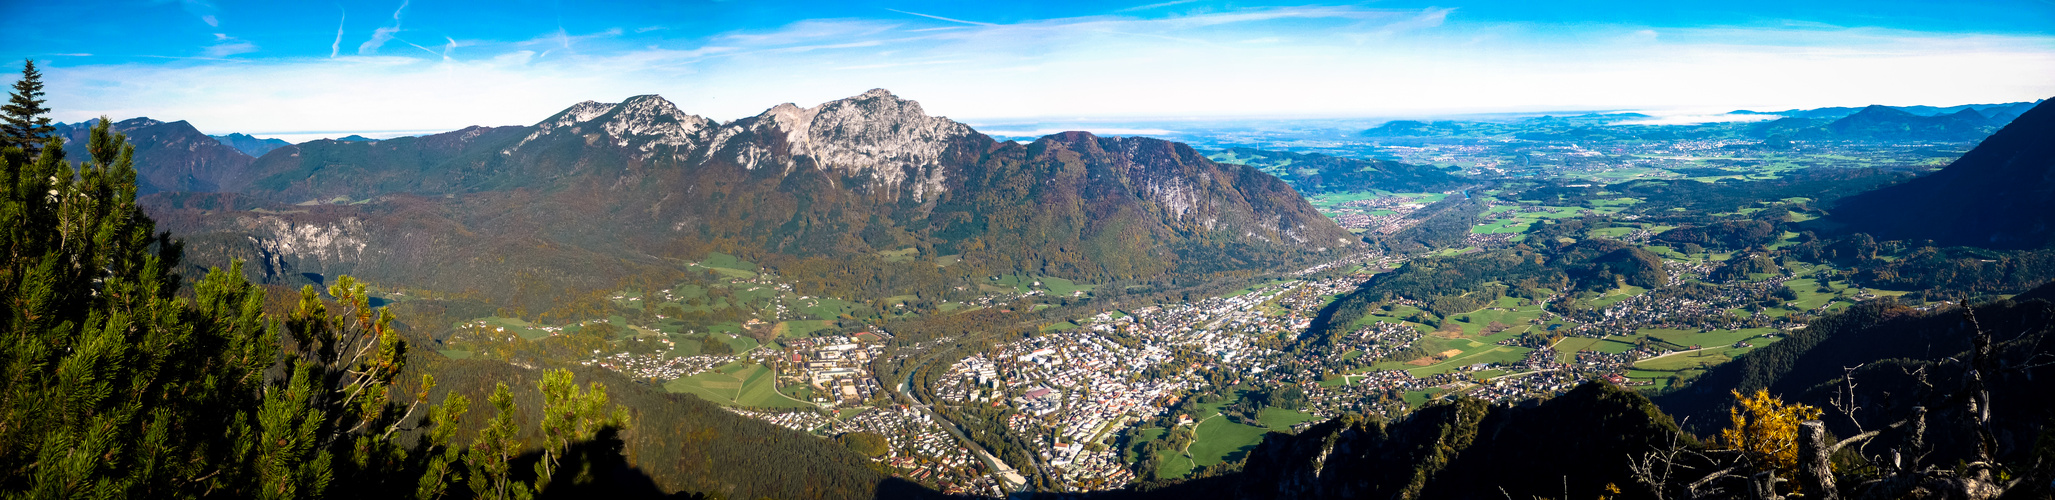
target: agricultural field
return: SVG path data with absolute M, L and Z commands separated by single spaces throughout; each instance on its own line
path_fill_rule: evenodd
M 918 249 L 910 247 L 905 249 L 880 251 L 875 254 L 887 262 L 896 263 L 910 261 L 914 259 L 918 256 Z
M 689 393 L 716 404 L 758 407 L 783 407 L 806 408 L 814 405 L 796 400 L 779 393 L 775 386 L 776 377 L 772 370 L 762 365 L 751 363 L 732 363 L 715 369 L 668 382 L 663 386 L 667 391 L 675 393 Z
M 1524 232 L 1534 224 L 1544 220 L 1581 218 L 1583 209 L 1572 207 L 1560 207 L 1525 204 L 1500 204 L 1492 207 L 1480 216 L 1486 223 L 1473 226 L 1471 232 L 1479 234 L 1517 233 Z
M 816 332 L 833 328 L 833 322 L 825 320 L 796 320 L 792 321 L 781 322 L 774 326 L 774 333 L 777 338 L 800 338 L 811 337 Z
M 548 332 L 541 329 L 542 325 L 537 325 L 515 318 L 493 316 L 478 319 L 488 327 L 493 328 L 501 328 L 508 332 L 514 333 L 524 340 L 537 340 L 548 336 Z
M 1305 412 L 1275 408 L 1265 408 L 1258 413 L 1255 425 L 1234 422 L 1219 412 L 1230 402 L 1220 401 L 1196 406 L 1197 420 L 1193 432 L 1194 440 L 1183 454 L 1167 453 L 1157 467 L 1158 474 L 1163 477 L 1184 477 L 1199 467 L 1210 467 L 1241 458 L 1237 455 L 1256 446 L 1267 432 L 1291 433 L 1291 425 L 1320 419 Z M 1138 445 L 1158 438 L 1168 430 L 1160 428 L 1143 428 L 1134 443 Z M 1138 459 L 1138 448 L 1125 449 L 1125 458 L 1131 462 Z
M 1219 465 L 1233 455 L 1254 447 L 1261 442 L 1262 436 L 1270 429 L 1233 422 L 1223 416 L 1214 416 L 1198 424 L 1195 433 L 1196 439 L 1188 449 L 1189 455 L 1197 466 L 1210 467 Z
M 1081 284 L 1065 279 L 1046 276 L 1012 275 L 1001 275 L 981 286 L 989 291 L 1020 293 L 1040 291 L 1053 296 L 1068 296 L 1078 292 L 1088 293 L 1099 285 Z

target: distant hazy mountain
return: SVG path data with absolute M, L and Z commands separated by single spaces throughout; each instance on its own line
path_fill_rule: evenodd
M 1965 110 L 1977 111 L 1980 115 L 1996 121 L 2001 125 L 2010 121 L 2026 110 L 2036 105 L 2041 101 L 1992 104 L 1976 104 L 1941 107 L 1923 105 L 1888 107 L 1917 116 L 1937 116 L 1955 114 Z M 1729 113 L 1736 114 L 1774 115 L 1797 118 L 1836 120 L 1879 106 L 1867 107 L 1829 107 L 1765 112 L 1746 110 L 1737 110 Z
M 372 142 L 377 140 L 375 139 L 368 138 L 360 135 L 353 134 L 351 135 L 335 139 L 335 141 L 348 142 Z
M 225 135 L 214 135 L 210 136 L 222 143 L 235 148 L 252 157 L 259 157 L 268 152 L 279 147 L 290 145 L 290 143 L 280 139 L 272 138 L 260 139 L 243 133 L 232 133 Z
M 1360 135 L 1367 137 L 1416 137 L 1452 135 L 1464 131 L 1462 123 L 1451 121 L 1424 122 L 1411 120 L 1394 120 L 1362 132 Z
M 1847 224 L 1850 230 L 1866 232 L 1880 239 L 1932 240 L 1940 244 L 2008 248 L 2043 247 L 2055 242 L 2055 105 L 2041 102 L 1944 169 L 1898 185 L 1846 198 L 1833 211 L 1832 219 Z M 1967 120 L 1959 114 L 1933 118 Z M 1880 122 L 1892 123 L 1887 115 L 1877 117 Z
M 1895 108 L 1884 106 L 1870 106 L 1858 112 L 1825 125 L 1824 130 L 1836 139 L 1857 140 L 1949 141 L 1974 141 L 1983 138 L 2000 126 L 1972 109 L 1964 109 L 1951 114 L 1932 116 L 1920 116 Z
M 637 96 L 617 104 L 584 102 L 529 127 L 475 127 L 436 135 L 363 142 L 320 140 L 279 148 L 252 163 L 249 175 L 220 188 L 275 204 L 265 211 L 222 211 L 219 197 L 161 196 L 149 201 L 165 226 L 188 234 L 253 232 L 263 253 L 306 272 L 341 272 L 435 282 L 454 290 L 520 271 L 600 283 L 684 249 L 718 246 L 799 256 L 849 256 L 912 248 L 927 256 L 951 255 L 994 272 L 1029 272 L 1094 281 L 1267 266 L 1357 242 L 1310 206 L 1288 184 L 1255 168 L 1214 163 L 1183 144 L 1144 138 L 1111 138 L 1076 132 L 1047 136 L 1028 144 L 998 141 L 881 90 L 808 108 L 782 104 L 757 115 L 722 124 L 683 112 L 659 96 Z
M 131 144 L 136 147 L 135 163 L 138 170 L 139 192 L 145 194 L 161 191 L 217 191 L 222 183 L 243 176 L 253 157 L 200 132 L 185 121 L 161 122 L 147 118 L 135 118 L 113 123 L 110 129 L 126 134 Z M 57 124 L 56 134 L 66 139 L 66 157 L 76 160 L 85 158 L 89 132 L 96 119 L 77 124 Z
M 1777 119 L 1751 123 L 1633 124 L 1654 117 L 1639 113 L 1592 113 L 1522 118 L 1509 121 L 1436 121 L 1394 120 L 1359 133 L 1363 137 L 1379 139 L 1462 138 L 1510 137 L 1521 140 L 1579 142 L 1626 140 L 1661 140 L 1751 138 L 1782 140 L 1837 141 L 1900 141 L 1973 142 L 2004 125 L 2037 103 L 2019 102 L 2015 103 L 1962 105 L 1946 107 L 1904 106 L 1835 107 L 1764 112 L 1738 109 L 1729 114 L 1773 117 Z

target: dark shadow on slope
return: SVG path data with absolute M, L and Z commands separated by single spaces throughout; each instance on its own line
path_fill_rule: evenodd
M 540 499 L 559 498 L 574 499 L 597 498 L 624 499 L 677 499 L 703 500 L 711 498 L 703 493 L 689 492 L 665 493 L 651 476 L 627 463 L 624 453 L 625 443 L 620 437 L 618 428 L 609 426 L 600 430 L 596 438 L 571 445 L 559 464 L 560 472 L 536 497 Z M 523 456 L 519 463 L 531 465 L 542 459 L 538 452 Z

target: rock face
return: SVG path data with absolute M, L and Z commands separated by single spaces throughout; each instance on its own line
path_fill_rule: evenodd
M 913 248 L 925 255 L 956 255 L 996 272 L 1027 272 L 1096 281 L 1185 272 L 1202 273 L 1276 265 L 1356 244 L 1356 239 L 1316 212 L 1289 185 L 1255 168 L 1214 163 L 1182 144 L 1143 138 L 1111 138 L 1076 132 L 1047 136 L 1032 143 L 1000 142 L 947 118 L 927 115 L 919 104 L 880 89 L 806 108 L 784 103 L 753 116 L 722 124 L 684 112 L 657 95 L 635 96 L 614 104 L 584 101 L 528 127 L 474 127 L 449 133 L 369 142 L 313 141 L 273 150 L 251 164 L 245 177 L 221 180 L 213 188 L 271 202 L 289 227 L 329 227 L 351 217 L 362 225 L 346 232 L 367 246 L 347 259 L 360 276 L 407 268 L 434 274 L 431 266 L 463 254 L 444 247 L 470 239 L 472 247 L 558 255 L 522 259 L 569 259 L 574 270 L 597 258 L 650 259 L 706 242 L 797 256 L 842 257 Z M 227 222 L 256 214 L 205 209 L 193 198 L 154 197 L 176 231 L 244 231 L 277 223 Z M 267 252 L 301 254 L 270 243 Z
M 2055 244 L 2055 106 L 2044 101 L 1995 133 L 1946 168 L 1911 181 L 1846 198 L 1833 211 L 1832 220 L 1847 224 L 1849 230 L 1866 232 L 1881 240 L 1931 240 L 1938 244 L 2007 248 L 2038 248 Z

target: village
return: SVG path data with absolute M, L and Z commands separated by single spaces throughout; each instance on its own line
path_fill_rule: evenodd
M 1375 252 L 1348 255 L 1235 292 L 1188 303 L 1167 303 L 1107 312 L 1046 326 L 1040 334 L 958 357 L 930 387 L 901 389 L 928 398 L 898 400 L 873 371 L 873 362 L 891 355 L 887 344 L 893 335 L 881 329 L 789 339 L 732 354 L 596 353 L 584 363 L 656 381 L 680 380 L 741 366 L 760 366 L 777 395 L 798 404 L 776 407 L 722 403 L 737 414 L 826 437 L 866 431 L 886 437 L 890 451 L 872 458 L 900 475 L 949 492 L 1002 495 L 1029 482 L 1007 466 L 1026 467 L 1061 490 L 1080 491 L 1116 488 L 1145 478 L 1123 437 L 1144 426 L 1191 426 L 1218 416 L 1192 407 L 1194 399 L 1231 400 L 1237 392 L 1293 389 L 1304 398 L 1279 421 L 1265 424 L 1246 414 L 1239 422 L 1273 432 L 1297 432 L 1312 423 L 1351 413 L 1396 418 L 1435 399 L 1464 396 L 1505 403 L 1557 395 L 1591 379 L 1634 387 L 1652 382 L 1628 377 L 1638 362 L 1694 351 L 1702 347 L 1645 342 L 1599 350 L 1596 339 L 1625 338 L 1652 327 L 1716 330 L 1797 327 L 1804 318 L 1735 313 L 1785 285 L 1788 274 L 1714 284 L 1719 294 L 1676 294 L 1687 283 L 1702 282 L 1715 266 L 1706 261 L 1666 260 L 1667 284 L 1657 291 L 1633 290 L 1589 308 L 1543 308 L 1540 298 L 1524 306 L 1533 319 L 1520 325 L 1494 325 L 1479 334 L 1509 356 L 1473 356 L 1462 350 L 1421 350 L 1433 328 L 1405 321 L 1371 321 L 1319 343 L 1302 342 L 1323 308 L 1364 285 L 1375 273 L 1401 266 L 1408 259 Z M 919 400 L 941 409 L 994 408 L 1006 412 L 997 425 L 1030 443 L 1032 464 L 1002 463 Z M 531 333 L 480 323 L 471 328 L 489 335 L 563 335 L 563 328 L 539 327 Z M 1384 307 L 1423 309 L 1425 304 L 1397 296 Z M 992 299 L 1044 293 L 1025 286 Z M 1511 307 L 1489 306 L 1479 314 L 1513 314 Z M 782 287 L 763 274 L 747 285 Z M 675 300 L 671 289 L 652 291 L 653 300 Z M 1647 231 L 1638 229 L 1619 236 L 1646 241 Z M 796 307 L 810 306 L 812 297 L 796 296 Z M 789 312 L 781 297 L 768 308 Z M 1502 234 L 1483 234 L 1499 245 Z M 615 300 L 634 301 L 639 296 L 624 294 Z M 919 345 L 897 348 L 922 353 Z

